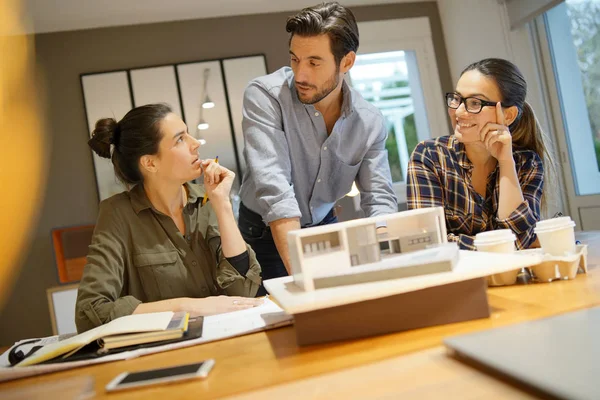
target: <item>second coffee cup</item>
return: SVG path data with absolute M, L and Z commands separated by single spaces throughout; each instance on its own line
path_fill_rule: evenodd
M 570 217 L 566 216 L 566 217 L 555 218 L 539 221 L 538 221 L 534 230 L 539 240 L 544 253 L 550 254 L 554 256 L 562 256 L 574 254 L 576 250 L 576 245 L 574 233 L 575 224 Z

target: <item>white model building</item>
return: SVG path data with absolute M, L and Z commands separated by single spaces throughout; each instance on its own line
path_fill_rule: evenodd
M 442 207 L 433 207 L 413 210 L 292 231 L 288 233 L 288 241 L 292 273 L 295 283 L 306 291 L 330 287 L 439 272 L 451 270 L 458 258 L 458 247 L 454 244 L 435 247 L 425 250 L 429 246 L 447 243 L 444 211 Z M 383 227 L 377 233 L 377 227 Z M 415 251 L 419 253 L 407 254 Z

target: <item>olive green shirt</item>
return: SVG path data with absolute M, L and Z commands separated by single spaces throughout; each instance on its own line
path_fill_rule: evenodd
M 128 192 L 120 193 L 101 202 L 99 213 L 77 297 L 75 320 L 78 332 L 83 332 L 119 317 L 131 314 L 140 303 L 183 297 L 200 298 L 222 294 L 251 297 L 255 296 L 261 282 L 260 274 L 261 270 L 253 250 L 248 246 L 250 267 L 244 277 L 223 256 L 216 216 L 210 201 L 202 207 L 203 188 L 195 184 L 186 184 L 188 191 L 188 202 L 183 211 L 186 233 L 182 235 L 172 218 L 156 210 L 146 195 L 142 185 L 137 185 Z

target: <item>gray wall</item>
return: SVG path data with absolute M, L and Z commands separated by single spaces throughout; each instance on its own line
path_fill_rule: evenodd
M 49 175 L 38 224 L 33 233 L 31 245 L 21 265 L 19 274 L 0 316 L 0 346 L 6 346 L 21 338 L 46 336 L 51 334 L 51 326 L 45 289 L 57 285 L 58 281 L 50 234 L 51 228 L 94 223 L 99 208 L 92 157 L 86 143 L 88 135 L 79 75 L 86 73 L 254 54 L 265 54 L 269 73 L 288 63 L 288 39 L 284 26 L 289 13 L 282 13 L 163 23 L 36 35 L 36 55 L 40 68 L 46 79 L 46 134 L 51 143 L 49 158 Z M 426 2 L 357 7 L 352 8 L 358 21 L 429 16 L 443 91 L 452 90 L 448 62 L 437 3 Z

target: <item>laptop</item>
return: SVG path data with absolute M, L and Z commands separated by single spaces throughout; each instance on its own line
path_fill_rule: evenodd
M 448 338 L 443 341 L 450 355 L 469 364 L 492 370 L 517 381 L 549 397 L 564 399 L 600 399 L 600 306 L 558 316 L 485 331 Z

